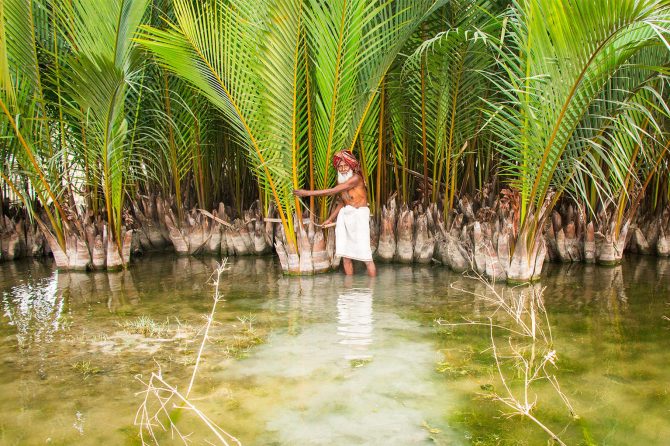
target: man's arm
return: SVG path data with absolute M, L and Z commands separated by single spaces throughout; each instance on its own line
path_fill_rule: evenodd
M 296 196 L 300 197 L 321 196 L 334 195 L 339 193 L 345 191 L 349 190 L 359 185 L 362 180 L 361 176 L 354 174 L 350 179 L 343 183 L 339 184 L 333 188 L 317 190 L 308 190 L 302 189 L 294 190 L 293 193 Z
M 324 226 L 333 223 L 337 217 L 338 214 L 340 210 L 344 207 L 344 203 L 338 198 L 336 203 L 330 215 L 327 220 L 326 220 L 321 224 Z

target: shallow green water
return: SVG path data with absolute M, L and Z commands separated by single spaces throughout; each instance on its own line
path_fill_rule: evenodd
M 490 349 L 489 328 L 436 326 L 434 320 L 484 319 L 493 308 L 464 291 L 486 292 L 479 283 L 436 267 L 379 266 L 379 276 L 371 281 L 360 270 L 352 280 L 336 273 L 307 278 L 285 278 L 272 258 L 233 259 L 221 289 L 226 301 L 220 302 L 190 400 L 217 424 L 246 444 L 278 445 L 547 444 L 547 435 L 528 419 L 502 417 L 503 405 L 486 397 L 503 389 Z M 206 316 L 212 307 L 212 287 L 206 284 L 216 263 L 210 259 L 151 257 L 137 261 L 129 271 L 112 274 L 64 274 L 38 262 L 0 264 L 0 444 L 140 444 L 134 418 L 144 396 L 142 382 L 160 368 L 163 378 L 184 393 L 188 385 Z M 579 417 L 574 419 L 544 380 L 533 385 L 531 396 L 538 394 L 535 415 L 569 444 L 668 444 L 670 433 L 670 320 L 670 261 L 634 257 L 618 268 L 548 265 L 542 283 L 558 361 L 557 379 Z M 206 444 L 207 431 L 189 410 L 171 408 L 170 413 L 183 433 L 192 432 L 192 444 Z M 143 317 L 154 321 L 154 333 L 142 333 L 132 325 Z M 160 444 L 175 444 L 169 432 L 158 434 Z M 513 373 L 506 375 L 511 386 L 518 384 Z M 505 335 L 496 335 L 497 343 L 505 343 Z

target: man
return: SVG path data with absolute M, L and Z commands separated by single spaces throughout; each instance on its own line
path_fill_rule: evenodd
M 339 194 L 333 210 L 329 218 L 322 223 L 326 225 L 333 222 L 336 218 L 336 255 L 342 258 L 345 275 L 353 274 L 353 260 L 363 261 L 366 266 L 368 275 L 372 277 L 376 276 L 376 268 L 372 258 L 369 225 L 370 211 L 368 207 L 366 184 L 361 174 L 359 164 L 352 152 L 344 149 L 334 155 L 333 164 L 338 172 L 338 185 L 333 188 L 312 191 L 301 189 L 293 191 L 294 195 L 301 197 L 333 195 Z

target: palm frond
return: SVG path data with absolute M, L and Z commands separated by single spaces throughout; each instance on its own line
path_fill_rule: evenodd
M 93 0 L 79 0 L 74 2 L 56 2 L 56 13 L 62 23 L 63 36 L 70 45 L 70 54 L 64 62 L 67 67 L 61 76 L 64 100 L 71 101 L 77 105 L 70 110 L 75 120 L 85 123 L 88 140 L 87 146 L 77 146 L 82 152 L 80 157 L 84 159 L 93 174 L 91 179 L 101 185 L 109 227 L 120 253 L 121 243 L 122 214 L 130 155 L 128 142 L 129 130 L 125 107 L 129 86 L 140 72 L 134 43 L 132 39 L 145 15 L 149 0 L 113 0 L 102 4 Z
M 493 130 L 501 136 L 500 148 L 505 160 L 505 171 L 512 183 L 521 192 L 521 223 L 525 224 L 528 216 L 533 214 L 530 233 L 534 233 L 539 224 L 541 206 L 554 183 L 555 176 L 569 146 L 579 133 L 580 126 L 593 103 L 599 99 L 609 80 L 641 50 L 659 39 L 657 30 L 666 26 L 668 15 L 668 2 L 654 0 L 609 2 L 604 0 L 577 4 L 539 0 L 526 0 L 514 3 L 508 23 L 509 28 L 498 56 L 504 76 L 493 76 L 492 80 L 502 94 L 502 99 L 493 104 L 491 110 Z

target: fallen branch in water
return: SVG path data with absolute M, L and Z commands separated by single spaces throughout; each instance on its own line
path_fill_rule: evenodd
M 154 432 L 154 427 L 159 427 L 164 431 L 168 431 L 161 418 L 165 419 L 169 426 L 173 439 L 177 438 L 187 444 L 189 435 L 181 432 L 170 416 L 168 408 L 172 401 L 172 408 L 184 408 L 193 412 L 207 427 L 223 445 L 228 446 L 234 444 L 241 446 L 241 442 L 233 436 L 225 431 L 209 418 L 176 389 L 164 380 L 159 370 L 158 374 L 152 373 L 150 380 L 145 384 L 146 388 L 144 401 L 140 406 L 136 415 L 135 422 L 140 428 L 140 437 L 143 445 L 148 444 L 144 435 L 146 431 L 152 443 L 158 445 L 159 443 Z M 149 409 L 150 397 L 156 398 L 160 407 L 152 413 Z M 180 401 L 180 405 L 175 400 Z
M 159 428 L 164 432 L 170 431 L 172 439 L 176 438 L 187 444 L 191 442 L 188 434 L 183 433 L 173 421 L 170 411 L 174 409 L 187 409 L 200 420 L 222 445 L 227 446 L 232 444 L 241 445 L 240 441 L 220 427 L 215 423 L 193 404 L 188 399 L 193 387 L 205 345 L 209 338 L 209 330 L 212 324 L 217 304 L 222 298 L 219 292 L 220 279 L 223 272 L 228 270 L 227 266 L 227 259 L 224 259 L 214 272 L 214 293 L 212 309 L 208 317 L 203 336 L 187 391 L 183 396 L 178 390 L 163 379 L 160 367 L 157 373 L 152 373 L 150 378 L 146 383 L 140 377 L 136 378 L 145 386 L 145 390 L 136 394 L 139 395 L 144 394 L 144 399 L 140 405 L 136 414 L 134 423 L 139 427 L 139 435 L 143 445 L 152 444 L 159 445 L 155 430 Z M 159 403 L 157 409 L 151 409 L 155 403 Z
M 185 396 L 188 398 L 193 386 L 197 373 L 201 358 L 205 345 L 209 338 L 208 335 L 215 314 L 217 303 L 222 299 L 219 292 L 219 288 L 221 275 L 226 269 L 227 259 L 224 259 L 215 271 L 216 277 L 214 281 L 214 288 L 215 288 L 213 300 L 214 300 L 210 314 L 207 320 L 207 322 L 198 354 L 190 382 Z
M 487 321 L 475 321 L 466 319 L 465 323 L 448 323 L 441 319 L 435 322 L 441 326 L 484 325 L 489 327 L 492 353 L 502 385 L 505 390 L 503 394 L 493 392 L 492 397 L 512 410 L 504 415 L 508 417 L 519 416 L 528 418 L 547 433 L 555 441 L 561 445 L 566 445 L 553 431 L 532 413 L 537 404 L 537 395 L 531 397 L 531 388 L 534 382 L 541 380 L 548 381 L 567 408 L 573 419 L 577 416 L 567 397 L 562 391 L 555 375 L 547 369 L 548 365 L 556 366 L 557 354 L 553 347 L 552 335 L 547 313 L 543 301 L 544 288 L 525 287 L 516 293 L 504 293 L 504 290 L 499 290 L 482 276 L 475 274 L 475 278 L 486 286 L 487 293 L 478 293 L 452 287 L 488 303 L 494 307 Z M 501 358 L 511 358 L 523 381 L 523 385 L 517 396 L 508 382 Z M 508 346 L 503 354 L 496 342 L 495 330 L 505 331 L 507 335 Z M 507 326 L 499 320 L 494 323 L 494 316 L 499 314 L 506 315 L 511 319 L 512 326 Z M 515 338 L 526 342 L 520 346 L 515 342 Z

